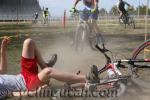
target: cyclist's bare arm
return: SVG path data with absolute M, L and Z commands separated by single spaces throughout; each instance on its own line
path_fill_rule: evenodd
M 94 9 L 97 9 L 98 7 L 98 1 L 100 0 L 94 0 Z
M 119 13 L 122 13 L 122 11 L 117 7 Z
M 130 7 L 130 4 L 124 1 L 124 5 L 125 4 Z
M 7 47 L 10 41 L 10 38 L 8 37 L 4 37 L 3 41 L 2 39 L 0 54 L 1 52 L 0 57 L 0 74 L 5 74 L 7 71 Z
M 79 1 L 82 1 L 80 0 L 75 0 L 74 3 L 73 8 L 75 8 Z

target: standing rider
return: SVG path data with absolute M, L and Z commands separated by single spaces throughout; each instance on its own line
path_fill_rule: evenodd
M 130 4 L 122 0 L 119 0 L 118 5 L 117 3 L 117 8 L 120 14 L 120 19 L 122 19 L 123 15 L 127 15 L 128 14 L 126 8 L 125 10 L 125 5 L 128 5 L 126 6 L 131 7 Z
M 44 24 L 48 23 L 48 21 L 49 13 L 48 8 L 46 8 L 43 13 L 44 15 Z
M 88 21 L 89 18 L 91 18 L 90 23 L 90 29 L 92 27 L 95 32 L 96 33 L 100 33 L 100 30 L 96 22 L 98 18 L 99 11 L 98 10 L 98 0 L 82 0 L 83 2 L 83 3 L 85 6 L 83 10 L 83 13 L 81 13 L 81 18 L 80 16 L 81 20 L 86 21 Z M 76 5 L 80 2 L 78 1 L 82 1 L 80 0 L 75 0 L 72 10 L 72 12 L 75 12 L 76 10 Z

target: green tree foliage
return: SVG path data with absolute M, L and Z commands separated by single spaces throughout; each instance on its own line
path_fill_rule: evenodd
M 107 13 L 106 9 L 102 8 L 99 10 L 99 14 L 102 16 L 105 16 Z
M 110 15 L 119 15 L 116 4 L 115 6 L 113 6 L 109 12 Z
M 143 5 L 136 8 L 136 14 L 138 11 L 139 8 L 140 15 L 145 15 L 146 13 L 147 6 Z M 150 16 L 150 8 L 148 8 L 148 13 Z

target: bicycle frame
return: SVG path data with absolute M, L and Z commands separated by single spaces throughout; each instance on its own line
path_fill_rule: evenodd
M 91 22 L 89 20 L 83 20 L 81 18 L 79 18 L 79 23 L 78 24 L 83 24 L 84 27 L 84 30 L 86 30 L 86 31 L 90 31 L 85 34 L 88 34 L 89 35 L 90 32 L 90 35 L 91 35 L 93 30 L 92 30 Z M 88 30 L 86 29 L 88 27 Z M 80 15 L 80 14 L 79 14 Z M 80 16 L 79 17 L 80 17 Z
M 127 12 L 125 15 L 124 13 L 120 19 L 119 17 L 119 22 L 120 24 L 124 24 L 125 25 L 125 29 L 127 25 L 132 25 L 132 28 L 135 28 L 135 25 L 133 17 L 131 17 Z M 121 20 L 122 20 L 122 21 L 121 22 Z
M 104 67 L 99 70 L 98 71 L 99 75 L 100 74 L 106 71 L 108 72 L 109 76 L 114 75 L 122 75 L 122 74 L 117 67 L 117 63 L 112 63 L 111 59 L 106 53 L 106 52 L 110 52 L 110 51 L 106 49 L 104 45 L 103 44 L 103 48 L 104 49 L 100 48 L 97 44 L 96 47 L 105 57 L 107 61 Z
M 83 13 L 83 11 L 77 10 L 76 10 L 74 15 L 78 15 L 79 17 L 79 23 L 77 24 L 83 24 L 88 26 L 91 34 L 93 30 L 94 31 L 91 24 L 92 24 L 91 21 L 91 19 L 90 18 L 86 20 L 83 20 L 81 17 L 81 13 Z M 88 10 L 87 12 L 89 12 Z M 71 12 L 71 11 L 70 10 L 70 12 Z M 96 32 L 95 31 L 95 33 L 96 33 Z
M 95 40 L 96 34 L 95 29 L 92 25 L 92 21 L 89 19 L 85 20 L 87 19 L 82 18 L 81 14 L 85 12 L 81 11 L 79 11 L 77 10 L 74 15 L 79 15 L 79 19 L 78 26 L 77 25 L 74 41 L 75 45 L 75 49 L 78 51 L 81 50 L 79 51 L 83 50 L 84 46 L 85 43 L 89 43 L 89 44 L 91 48 L 91 49 L 95 50 L 95 46 L 94 42 L 95 44 Z
M 96 47 L 105 57 L 107 61 L 105 66 L 98 71 L 99 73 L 100 74 L 110 69 L 113 71 L 115 75 L 122 75 L 122 74 L 117 67 L 125 68 L 129 68 L 127 67 L 126 66 L 121 64 L 121 63 L 125 62 L 130 65 L 138 68 L 150 68 L 150 65 L 139 65 L 134 63 L 150 62 L 150 59 L 124 59 L 118 60 L 114 62 L 111 61 L 111 58 L 105 53 L 109 51 L 110 52 L 109 50 L 105 49 L 105 48 L 103 45 L 104 49 L 100 48 L 97 44 Z

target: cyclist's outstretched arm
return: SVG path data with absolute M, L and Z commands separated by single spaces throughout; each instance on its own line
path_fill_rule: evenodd
M 2 40 L 0 54 L 1 52 L 0 57 L 0 74 L 5 74 L 7 71 L 7 48 L 9 41 L 10 43 L 10 38 L 8 37 L 6 37 Z
M 124 1 L 124 3 L 128 6 L 132 6 L 130 4 Z
M 97 9 L 98 8 L 98 4 L 99 0 L 94 0 L 94 9 Z
M 73 7 L 74 9 L 80 0 L 75 0 L 74 3 Z

